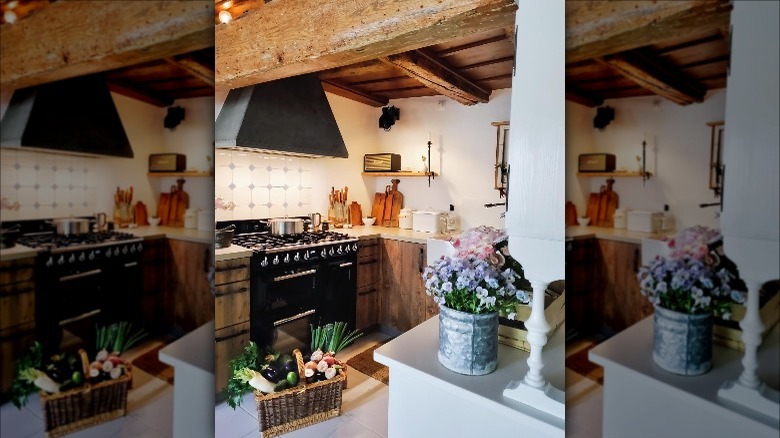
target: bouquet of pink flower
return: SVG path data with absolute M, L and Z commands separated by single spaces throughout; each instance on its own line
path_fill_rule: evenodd
M 225 200 L 222 195 L 218 195 L 220 196 L 215 196 L 215 210 L 217 209 L 228 210 L 233 210 L 236 206 L 234 202 L 232 201 L 225 201 Z

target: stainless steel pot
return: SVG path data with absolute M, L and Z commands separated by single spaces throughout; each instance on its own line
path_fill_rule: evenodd
M 88 219 L 72 218 L 61 218 L 59 219 L 54 219 L 53 222 L 56 228 L 57 234 L 65 236 L 86 234 L 90 232 L 90 224 Z
M 279 236 L 294 235 L 303 233 L 304 229 L 304 220 L 299 218 L 281 218 L 279 219 L 272 219 L 268 220 L 269 227 L 272 235 Z

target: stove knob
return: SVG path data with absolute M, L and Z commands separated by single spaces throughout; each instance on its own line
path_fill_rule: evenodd
M 48 267 L 52 267 L 54 263 L 54 262 L 51 255 L 45 263 L 46 266 Z
M 273 265 L 278 265 L 280 261 L 278 255 L 276 255 L 273 260 L 273 262 L 272 260 Z
M 88 254 L 88 259 L 90 260 L 94 260 L 95 258 L 95 256 L 94 251 L 90 251 L 89 256 Z
M 128 249 L 127 246 L 123 246 L 122 249 L 122 254 L 126 255 L 128 253 Z
M 86 260 L 86 256 L 83 252 L 79 255 L 78 259 L 80 262 L 84 262 Z
M 329 251 L 329 255 L 332 256 L 334 255 L 334 249 L 331 247 Z
M 129 249 L 130 253 L 135 253 L 136 251 L 136 249 L 134 245 L 130 245 L 130 248 Z
M 304 252 L 304 257 L 303 255 L 304 260 L 308 261 L 310 259 L 310 255 L 308 250 Z
M 112 254 L 110 249 L 107 249 L 105 252 L 105 256 L 106 258 L 110 258 Z
M 343 250 L 341 245 L 340 244 L 336 252 L 336 253 L 340 255 L 343 254 Z
M 113 254 L 115 255 L 113 256 L 118 256 L 119 254 L 119 248 L 117 247 L 118 248 L 114 248 Z
M 138 252 L 142 252 L 143 248 L 143 247 L 142 243 L 138 243 L 136 247 Z
M 351 251 L 351 246 L 348 244 L 346 244 L 345 247 L 345 251 L 346 253 L 350 253 Z
M 59 265 L 63 265 L 65 263 L 65 259 L 63 255 L 62 254 L 58 260 L 57 259 L 57 264 Z
M 353 243 L 352 246 L 353 251 L 357 251 L 358 247 L 357 243 Z
M 289 253 L 285 255 L 284 259 L 284 263 L 289 263 L 290 261 L 290 255 Z
M 294 257 L 294 261 L 296 262 L 300 261 L 300 253 L 298 252 L 297 251 Z
M 268 265 L 268 258 L 267 256 L 261 261 L 260 265 L 263 267 L 267 267 Z
M 327 257 L 327 253 L 326 249 L 323 249 L 321 252 L 321 256 L 322 258 L 326 258 Z
M 72 264 L 73 263 L 75 263 L 76 259 L 75 254 L 71 254 L 69 258 L 68 257 L 68 262 Z

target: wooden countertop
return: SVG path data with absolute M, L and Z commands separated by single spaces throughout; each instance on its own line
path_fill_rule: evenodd
M 575 240 L 580 239 L 595 238 L 630 243 L 641 244 L 642 239 L 646 238 L 655 239 L 661 239 L 667 236 L 663 233 L 650 233 L 637 231 L 633 231 L 625 229 L 617 229 L 609 227 L 583 226 L 566 226 L 565 238 Z

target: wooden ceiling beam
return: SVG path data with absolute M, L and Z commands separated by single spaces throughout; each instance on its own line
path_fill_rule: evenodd
M 464 70 L 482 67 L 499 63 L 506 62 L 514 60 L 514 56 L 509 56 L 507 57 L 503 57 L 476 63 L 462 66 L 458 69 Z
M 370 60 L 343 67 L 333 69 L 319 72 L 318 76 L 321 80 L 342 79 L 347 77 L 358 76 L 380 73 L 387 71 L 388 66 L 377 60 Z
M 296 75 L 326 70 L 430 46 L 477 33 L 512 25 L 517 7 L 515 0 L 405 0 L 387 1 L 365 0 L 297 0 L 272 2 L 248 12 L 226 24 L 215 26 L 216 84 L 222 87 L 236 88 Z
M 665 40 L 699 34 L 705 31 L 728 27 L 732 5 L 728 0 L 679 0 L 675 1 L 635 1 L 629 2 L 597 1 L 566 1 L 566 63 L 609 55 L 661 42 Z
M 61 1 L 55 2 L 13 25 L 0 25 L 0 85 L 11 88 L 21 88 L 83 75 L 107 71 L 206 48 L 214 45 L 213 1 L 185 1 L 169 2 L 129 1 L 115 2 L 93 1 Z
M 645 50 L 634 50 L 623 53 L 602 58 L 597 58 L 597 61 L 613 68 L 642 87 L 658 95 L 681 105 L 686 105 L 696 102 L 702 102 L 707 89 L 698 82 L 685 76 L 681 71 Z
M 168 96 L 145 89 L 123 82 L 109 80 L 107 84 L 110 91 L 153 105 L 160 107 L 167 107 L 173 104 L 174 99 Z
M 505 38 L 512 43 L 513 47 L 517 48 L 515 47 L 516 43 L 515 26 L 509 26 L 504 29 L 505 34 Z
M 171 57 L 166 57 L 165 61 L 173 65 L 178 66 L 205 83 L 213 87 L 215 83 L 214 80 L 214 68 L 201 62 L 190 55 L 183 55 L 185 56 Z
M 321 80 L 322 85 L 324 90 L 331 93 L 353 100 L 375 107 L 382 107 L 387 105 L 389 101 L 388 98 L 364 92 L 340 83 L 330 80 Z
M 398 68 L 411 77 L 419 81 L 430 88 L 465 105 L 472 105 L 476 103 L 485 103 L 489 101 L 490 92 L 454 71 L 437 60 L 419 50 L 408 52 L 381 58 L 380 61 Z
M 565 91 L 565 99 L 588 107 L 597 107 L 603 104 L 604 99 L 596 94 L 582 90 L 567 84 Z
M 435 52 L 437 57 L 444 57 L 452 55 L 462 51 L 471 49 L 494 43 L 498 42 L 502 42 L 507 40 L 507 35 L 499 35 L 494 37 L 484 39 L 461 45 Z

